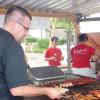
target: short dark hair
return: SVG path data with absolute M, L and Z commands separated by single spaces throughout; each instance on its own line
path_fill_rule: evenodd
M 87 34 L 83 33 L 85 34 L 80 34 L 79 37 L 79 42 L 83 42 L 88 40 L 88 38 Z
M 5 23 L 7 19 L 11 16 L 14 11 L 16 11 L 20 12 L 22 16 L 26 16 L 30 18 L 31 21 L 32 19 L 32 18 L 28 11 L 21 7 L 19 6 L 13 5 L 9 7 L 5 15 Z
M 54 36 L 51 38 L 51 41 L 58 40 L 58 37 Z

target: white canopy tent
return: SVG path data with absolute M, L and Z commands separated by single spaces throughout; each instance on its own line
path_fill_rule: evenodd
M 71 15 L 82 14 L 86 16 L 91 14 L 100 12 L 100 0 L 0 0 L 0 12 L 3 13 L 6 11 L 3 9 L 7 9 L 10 5 L 18 5 L 24 8 L 29 10 L 29 12 L 30 10 L 32 14 L 38 16 L 69 16 Z

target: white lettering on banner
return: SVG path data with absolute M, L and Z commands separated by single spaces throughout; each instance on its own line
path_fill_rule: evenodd
M 74 50 L 74 54 L 83 55 L 81 54 L 86 54 L 87 52 L 87 48 L 83 48 L 85 49 Z

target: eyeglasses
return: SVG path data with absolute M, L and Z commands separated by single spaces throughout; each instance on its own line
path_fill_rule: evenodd
M 60 42 L 56 40 L 57 41 L 52 41 L 55 42 Z
M 19 21 L 16 21 L 17 23 L 21 25 L 24 29 L 28 31 L 30 29 L 24 25 Z

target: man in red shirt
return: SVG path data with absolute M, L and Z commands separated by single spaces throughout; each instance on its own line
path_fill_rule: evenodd
M 45 53 L 45 60 L 49 62 L 47 63 L 51 66 L 59 66 L 61 65 L 60 61 L 63 59 L 62 53 L 60 48 L 57 48 L 58 42 L 58 37 L 55 37 L 55 36 L 51 38 L 52 46 L 53 47 L 48 48 Z
M 97 77 L 91 73 L 93 73 L 91 69 L 90 61 L 91 57 L 95 54 L 95 48 L 92 47 L 87 45 L 86 42 L 87 44 L 88 38 L 86 34 L 80 34 L 79 39 L 79 44 L 75 46 L 75 47 L 71 49 L 72 64 L 72 67 L 73 73 L 86 76 Z

